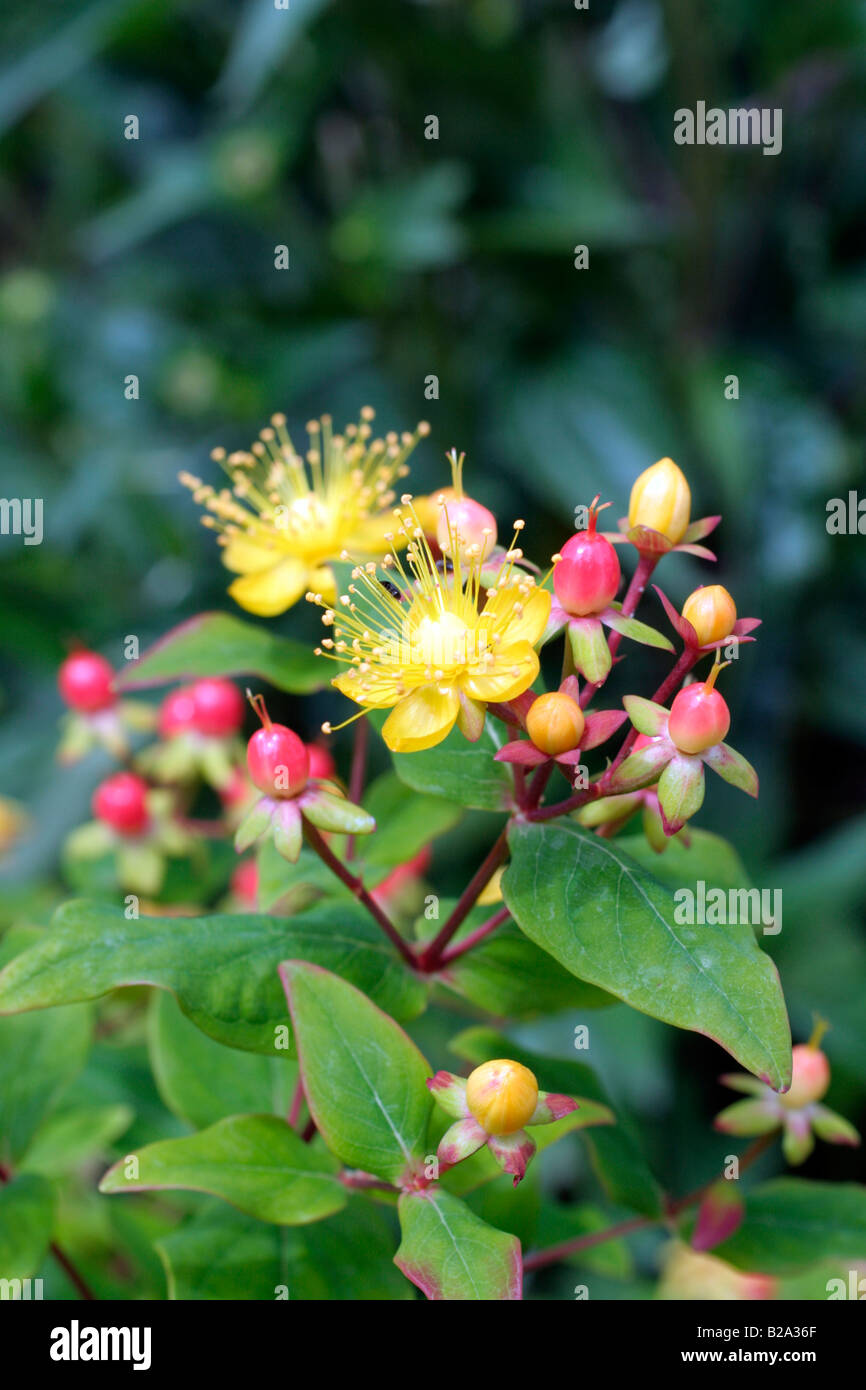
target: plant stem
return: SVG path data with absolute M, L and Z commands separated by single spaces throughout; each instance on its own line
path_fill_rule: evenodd
M 288 1124 L 292 1129 L 297 1129 L 298 1122 L 304 1097 L 303 1085 L 300 1079 L 296 1083 L 290 1109 L 287 1119 Z
M 495 930 L 506 920 L 510 917 L 510 910 L 503 905 L 495 914 L 473 931 L 460 943 L 443 952 L 439 961 L 440 967 L 445 967 L 466 953 Z
M 96 1301 L 96 1296 L 82 1276 L 56 1242 L 51 1242 L 50 1249 L 52 1254 L 67 1276 L 83 1300 L 90 1301 Z
M 636 1217 L 603 1230 L 574 1238 L 543 1250 L 532 1253 L 523 1260 L 524 1271 L 533 1271 L 558 1262 L 566 1257 L 605 1242 L 672 1219 L 701 1201 L 707 1192 L 719 1179 L 715 1177 L 694 1191 L 675 1201 L 666 1204 L 664 1212 L 656 1217 Z M 757 1139 L 743 1154 L 739 1162 L 739 1173 L 743 1172 L 757 1160 L 770 1146 L 778 1135 L 775 1131 Z
M 354 740 L 348 795 L 349 801 L 359 804 L 364 787 L 369 740 L 369 722 L 366 717 L 355 721 Z M 350 861 L 355 855 L 355 836 L 350 836 L 347 841 L 346 858 Z
M 502 831 L 486 857 L 464 890 L 448 919 L 438 934 L 417 958 L 417 967 L 426 973 L 432 973 L 441 965 L 442 953 L 472 908 L 478 896 L 483 890 L 507 854 L 507 826 Z
M 414 968 L 417 964 L 416 957 L 409 944 L 404 940 L 383 910 L 364 886 L 362 880 L 354 875 L 333 853 L 318 831 L 305 820 L 304 828 L 307 841 L 312 848 L 335 875 L 363 905 L 381 928 L 406 962 Z

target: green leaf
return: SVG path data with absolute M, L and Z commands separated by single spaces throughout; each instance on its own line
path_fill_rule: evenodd
M 688 827 L 689 844 L 680 836 L 668 839 L 663 853 L 657 853 L 642 834 L 617 837 L 616 845 L 656 878 L 676 889 L 702 880 L 710 887 L 719 887 L 725 890 L 750 887 L 750 879 L 739 855 L 732 845 L 722 837 L 706 830 Z
M 714 1249 L 714 1254 L 742 1268 L 769 1274 L 793 1274 L 823 1259 L 836 1258 L 842 1261 L 862 1261 L 866 1255 L 866 1187 L 853 1183 L 827 1183 L 785 1176 L 760 1185 L 745 1196 L 745 1218 L 735 1235 Z M 847 1265 L 839 1274 L 847 1274 Z
M 362 909 L 355 904 L 325 905 L 288 920 L 255 915 L 126 919 L 123 910 L 98 902 L 73 901 L 61 907 L 43 941 L 16 957 L 0 975 L 0 1012 L 16 1012 L 98 997 L 118 987 L 144 983 L 172 991 L 186 1015 L 209 1036 L 232 1047 L 286 1057 L 282 1031 L 289 1022 L 277 972 L 278 962 L 290 956 L 313 960 L 344 974 L 400 1019 L 415 1016 L 422 1010 L 426 991 L 421 981 L 412 976 Z
M 269 629 L 221 612 L 205 612 L 179 625 L 144 652 L 138 661 L 128 666 L 117 680 L 118 689 L 127 690 L 208 676 L 253 675 L 265 680 L 279 689 L 296 693 L 309 693 L 323 688 L 329 681 L 325 663 L 314 655 L 313 648 L 273 634 Z
M 293 1063 L 225 1047 L 211 1039 L 186 1018 L 173 996 L 166 991 L 155 990 L 151 998 L 148 1016 L 148 1046 L 151 1065 L 160 1095 L 170 1110 L 194 1128 L 203 1128 L 231 1114 L 270 1112 L 284 1116 L 288 1113 L 297 1068 Z
M 613 1202 L 651 1217 L 661 1213 L 660 1189 L 644 1156 L 631 1122 L 623 1113 L 615 1111 L 615 1125 L 605 1125 L 583 1131 L 582 1137 L 589 1148 L 599 1180 Z M 490 1028 L 479 1026 L 465 1030 L 450 1041 L 450 1050 L 475 1065 L 505 1056 L 521 1063 L 534 1072 L 542 1089 L 592 1100 L 610 1110 L 610 1101 L 591 1068 L 584 1063 L 539 1055 Z M 561 1121 L 554 1125 L 534 1129 L 532 1134 L 540 1150 L 544 1145 L 545 1130 L 556 1130 Z M 466 1168 L 474 1158 L 459 1167 Z
M 0 1161 L 16 1161 L 26 1150 L 43 1118 L 66 1086 L 83 1067 L 91 1043 L 92 1011 L 88 1008 L 70 1007 L 56 1010 L 52 1014 L 0 1019 Z M 41 941 L 46 934 L 40 932 L 37 939 Z
M 512 859 L 503 877 L 503 897 L 526 934 L 578 977 L 605 989 L 651 1017 L 711 1036 L 749 1070 L 778 1090 L 789 1083 L 791 1067 L 790 1029 L 775 965 L 757 946 L 750 925 L 680 925 L 675 922 L 673 895 L 611 842 L 588 833 L 575 824 L 516 824 L 509 835 Z
M 394 1259 L 399 1269 L 431 1300 L 470 1301 L 519 1300 L 522 1295 L 522 1261 L 520 1243 L 516 1237 L 496 1230 L 477 1217 L 461 1200 L 440 1188 L 402 1194 L 399 1204 L 402 1240 Z
M 362 1169 L 397 1184 L 409 1175 L 424 1156 L 427 1127 L 432 1104 L 425 1082 L 432 1070 L 415 1045 L 397 1024 L 356 988 L 330 972 L 303 961 L 289 960 L 280 966 L 294 1025 L 304 1090 L 312 1116 L 328 1147 L 350 1167 Z
M 19 1171 L 38 1173 L 46 1177 L 58 1177 L 74 1171 L 84 1162 L 105 1152 L 115 1140 L 129 1128 L 134 1118 L 134 1112 L 130 1106 L 123 1104 L 79 1106 L 49 1117 L 40 1127 L 22 1159 Z
M 505 764 L 495 762 L 493 756 L 504 741 L 493 719 L 488 719 L 481 737 L 477 743 L 471 743 L 456 729 L 440 744 L 427 751 L 391 755 L 399 779 L 414 791 L 429 794 L 467 807 L 496 811 L 505 809 L 509 804 L 513 789 L 511 774 Z
M 39 1267 L 51 1239 L 55 1210 L 55 1198 L 53 1186 L 43 1177 L 31 1174 L 23 1174 L 0 1186 L 0 1278 L 8 1280 L 30 1278 Z
M 308 1144 L 283 1120 L 271 1115 L 235 1115 L 191 1136 L 157 1142 L 116 1162 L 103 1177 L 99 1190 L 107 1194 L 173 1189 L 206 1192 L 219 1197 L 248 1214 L 281 1225 L 295 1225 L 320 1220 L 345 1205 L 346 1192 L 336 1176 L 337 1166 L 328 1154 Z M 135 1176 L 127 1176 L 134 1167 Z
M 461 808 L 439 796 L 420 795 L 412 790 L 394 773 L 386 773 L 373 783 L 364 798 L 364 807 L 375 819 L 377 828 L 374 834 L 356 849 L 365 866 L 393 868 L 409 861 L 426 845 L 453 827 L 461 818 Z M 415 759 L 420 755 L 404 755 Z
M 221 1203 L 209 1203 L 178 1230 L 161 1237 L 155 1245 L 165 1267 L 169 1299 L 181 1300 L 289 1299 L 293 1301 L 323 1300 L 332 1301 L 411 1300 L 412 1291 L 392 1264 L 394 1241 L 391 1217 L 369 1201 L 351 1197 L 345 1209 L 322 1222 L 303 1227 L 281 1228 L 266 1224 Z

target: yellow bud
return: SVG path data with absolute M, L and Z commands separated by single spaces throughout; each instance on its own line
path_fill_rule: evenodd
M 630 497 L 628 518 L 630 527 L 644 526 L 661 533 L 673 544 L 679 543 L 688 527 L 690 518 L 691 498 L 690 490 L 684 474 L 670 458 L 663 458 L 642 472 L 633 485 Z
M 467 1081 L 466 1099 L 471 1113 L 488 1134 L 503 1135 L 515 1133 L 528 1122 L 535 1110 L 538 1100 L 538 1083 L 533 1073 L 519 1063 L 505 1059 L 497 1059 L 481 1065 L 472 1072 Z
M 535 699 L 528 712 L 526 724 L 529 737 L 538 749 L 552 757 L 576 748 L 583 734 L 585 725 L 584 715 L 577 702 L 568 695 L 560 692 L 550 692 L 542 695 Z
M 686 600 L 682 610 L 682 616 L 690 622 L 695 629 L 701 645 L 721 640 L 732 632 L 737 616 L 736 606 L 729 592 L 722 585 L 711 585 L 696 589 Z

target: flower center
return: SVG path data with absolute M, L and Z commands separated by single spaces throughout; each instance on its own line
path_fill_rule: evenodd
M 451 671 L 464 666 L 473 659 L 475 635 L 461 618 L 450 612 L 444 612 L 434 618 L 426 614 L 416 626 L 413 636 L 413 656 L 426 667 Z

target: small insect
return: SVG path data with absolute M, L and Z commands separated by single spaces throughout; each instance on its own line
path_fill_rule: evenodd
M 399 602 L 402 602 L 405 596 L 397 586 L 388 580 L 379 580 L 380 585 L 393 597 Z

